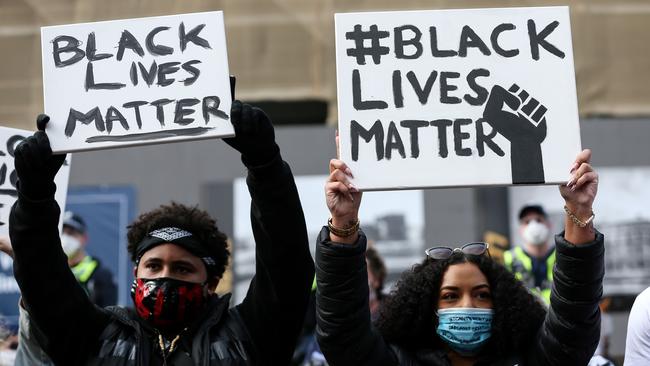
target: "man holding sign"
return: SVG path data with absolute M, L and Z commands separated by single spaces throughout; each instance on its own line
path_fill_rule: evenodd
M 129 230 L 129 250 L 134 261 L 135 280 L 132 293 L 136 311 L 115 307 L 102 309 L 92 304 L 69 270 L 60 242 L 57 225 L 60 210 L 54 198 L 56 188 L 53 180 L 66 155 L 53 155 L 47 135 L 43 131 L 49 117 L 39 117 L 39 130 L 17 148 L 15 161 L 18 178 L 18 199 L 10 214 L 10 234 L 15 253 L 14 270 L 26 308 L 39 331 L 37 335 L 40 344 L 57 365 L 105 364 L 118 365 L 280 365 L 289 363 L 300 330 L 314 273 L 302 209 L 290 168 L 281 158 L 271 122 L 261 110 L 235 100 L 230 113 L 236 136 L 224 140 L 242 154 L 242 160 L 248 169 L 248 185 L 252 196 L 251 219 L 256 242 L 257 273 L 243 302 L 229 310 L 229 295 L 220 298 L 213 293 L 228 261 L 226 236 L 220 232 L 208 214 L 195 208 L 172 204 L 142 215 Z
M 309 250 L 304 217 L 291 170 L 281 157 L 270 119 L 260 110 L 232 99 L 235 85 L 230 83 L 222 12 L 210 12 L 50 27 L 42 28 L 44 91 L 46 113 L 37 120 L 38 131 L 17 147 L 15 163 L 18 180 L 18 199 L 10 214 L 10 236 L 15 250 L 14 272 L 41 348 L 59 365 L 109 364 L 114 365 L 229 365 L 288 364 L 305 314 L 314 270 Z M 53 198 L 56 188 L 53 179 L 67 152 L 212 138 L 221 137 L 239 153 L 248 171 L 248 184 L 252 199 L 251 218 L 256 244 L 256 275 L 243 302 L 229 310 L 229 295 L 218 297 L 214 292 L 228 262 L 227 240 L 210 216 L 200 209 L 173 203 L 144 214 L 128 229 L 129 251 L 134 262 L 135 280 L 131 291 L 136 311 L 116 307 L 100 308 L 92 304 L 68 268 L 56 225 L 61 211 Z

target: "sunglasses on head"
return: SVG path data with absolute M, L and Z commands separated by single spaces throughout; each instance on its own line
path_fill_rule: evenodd
M 460 248 L 453 248 L 441 246 L 432 247 L 424 251 L 429 258 L 436 260 L 442 260 L 450 258 L 455 252 L 461 252 L 467 255 L 472 255 L 479 256 L 484 254 L 487 252 L 489 257 L 489 244 L 482 242 L 473 242 L 462 245 Z

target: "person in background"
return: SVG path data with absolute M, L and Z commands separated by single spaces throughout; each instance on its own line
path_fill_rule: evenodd
M 384 299 L 383 288 L 385 279 L 387 274 L 387 270 L 384 262 L 378 251 L 373 246 L 369 246 L 365 253 L 366 257 L 368 277 L 369 295 L 369 304 L 372 321 L 378 319 L 380 306 Z
M 633 305 L 629 316 L 626 340 L 624 366 L 645 366 L 650 365 L 650 287 L 638 295 Z
M 63 231 L 61 237 L 61 242 L 63 250 L 67 257 L 69 265 L 76 279 L 88 295 L 91 301 L 101 307 L 116 305 L 117 301 L 117 287 L 114 281 L 112 272 L 106 267 L 101 264 L 100 260 L 89 255 L 86 250 L 89 240 L 87 226 L 82 217 L 70 211 L 66 211 L 63 216 Z
M 88 254 L 85 249 L 89 240 L 87 226 L 82 217 L 70 211 L 66 211 L 63 216 L 63 224 L 62 233 L 60 238 L 63 251 L 66 255 L 68 263 L 73 274 L 92 302 L 101 307 L 116 305 L 117 301 L 117 289 L 112 272 L 106 267 L 101 265 L 99 259 L 93 257 Z M 0 250 L 14 259 L 14 252 L 8 237 L 0 237 Z
M 18 334 L 17 336 L 18 329 L 15 325 L 11 324 L 4 318 L 0 318 L 0 366 L 15 366 L 16 352 L 18 345 Z
M 517 279 L 523 282 L 526 287 L 541 298 L 548 307 L 550 303 L 551 291 L 553 279 L 553 270 L 556 260 L 555 248 L 549 244 L 551 228 L 546 212 L 541 205 L 526 205 L 519 211 L 519 232 L 524 241 L 522 246 L 515 246 L 509 251 L 505 252 L 503 258 L 505 267 L 513 273 Z
M 613 332 L 613 323 L 611 315 L 608 311 L 609 306 L 611 302 L 611 297 L 603 297 L 600 302 L 599 306 L 601 313 L 601 318 L 600 339 L 594 355 L 587 366 L 616 366 L 610 359 L 609 350 L 610 342 Z
M 599 306 L 601 311 L 601 325 L 600 340 L 597 348 L 595 352 L 595 355 L 601 356 L 607 359 L 611 358 L 609 352 L 611 338 L 613 333 L 613 322 L 612 317 L 608 310 L 611 303 L 611 297 L 603 297 L 600 302 Z

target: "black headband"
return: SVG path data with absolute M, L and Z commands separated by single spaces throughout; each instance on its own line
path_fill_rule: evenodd
M 146 235 L 136 248 L 136 257 L 135 264 L 138 265 L 141 258 L 145 252 L 154 247 L 162 244 L 171 243 L 179 246 L 183 248 L 201 259 L 205 265 L 209 276 L 216 274 L 216 262 L 213 256 L 205 249 L 204 245 L 195 238 L 191 232 L 174 227 L 163 227 L 155 230 Z

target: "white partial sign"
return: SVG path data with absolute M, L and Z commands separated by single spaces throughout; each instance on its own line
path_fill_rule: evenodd
M 354 184 L 361 190 L 400 189 L 434 187 L 524 184 L 555 184 L 567 181 L 571 165 L 581 148 L 569 14 L 568 7 L 419 11 L 335 14 L 340 144 L 341 158 L 349 165 L 355 177 Z
M 234 136 L 234 131 L 229 119 L 231 99 L 223 14 L 221 11 L 46 27 L 41 28 L 45 110 L 51 118 L 46 131 L 50 139 L 53 151 L 58 153 L 187 140 Z
M 9 216 L 11 208 L 17 199 L 17 193 L 16 186 L 17 176 L 14 167 L 14 150 L 22 141 L 33 134 L 33 132 L 24 130 L 4 127 L 0 127 L 0 236 L 8 237 L 8 232 Z M 55 178 L 56 190 L 55 198 L 61 209 L 64 210 L 66 200 L 70 169 L 70 157 L 68 157 Z

